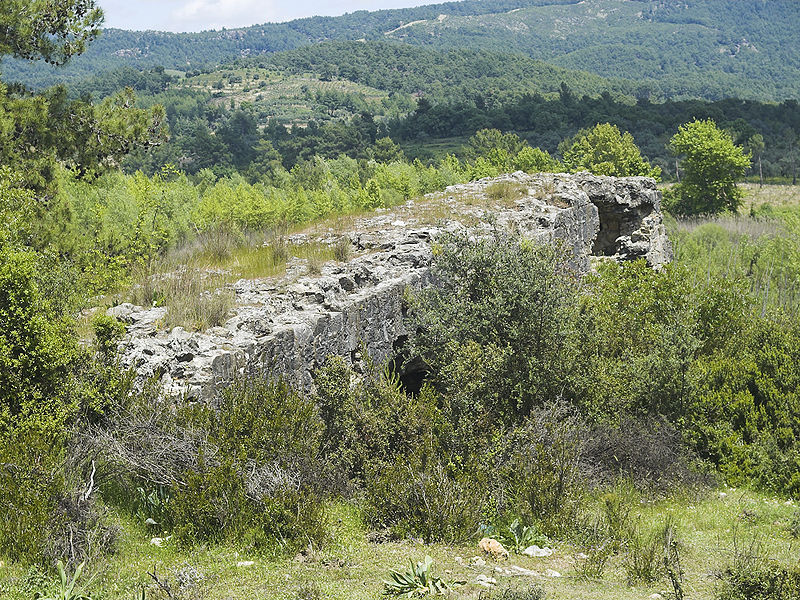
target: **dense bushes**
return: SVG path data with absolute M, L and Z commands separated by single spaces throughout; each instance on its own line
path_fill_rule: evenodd
M 115 534 L 102 522 L 103 510 L 98 503 L 91 479 L 90 459 L 80 447 L 74 447 L 74 429 L 78 421 L 97 422 L 114 400 L 125 392 L 125 382 L 118 372 L 96 360 L 90 351 L 79 346 L 70 320 L 59 313 L 42 291 L 41 257 L 31 252 L 15 251 L 8 247 L 0 247 L 0 521 L 0 544 L 10 558 L 24 561 L 33 560 L 53 564 L 60 558 L 74 563 L 109 550 Z
M 317 372 L 312 395 L 255 376 L 238 381 L 206 405 L 172 404 L 149 388 L 132 395 L 125 378 L 114 378 L 111 364 L 117 325 L 97 318 L 99 358 L 90 369 L 66 365 L 77 381 L 64 398 L 69 413 L 53 428 L 65 435 L 46 452 L 35 429 L 18 427 L 3 438 L 3 499 L 10 509 L 1 532 L 13 558 L 60 558 L 66 547 L 44 542 L 37 532 L 60 531 L 81 541 L 73 561 L 109 547 L 114 533 L 105 526 L 96 491 L 81 497 L 94 463 L 103 500 L 155 522 L 182 544 L 228 542 L 267 552 L 283 552 L 324 541 L 326 499 L 345 496 L 361 503 L 369 526 L 430 541 L 461 542 L 482 531 L 503 531 L 516 521 L 549 536 L 580 539 L 575 523 L 591 532 L 586 570 L 601 569 L 608 553 L 637 548 L 636 577 L 648 577 L 647 554 L 656 542 L 615 523 L 623 517 L 610 499 L 601 523 L 587 513 L 587 492 L 625 478 L 641 493 L 664 492 L 677 482 L 690 486 L 700 481 L 691 469 L 715 470 L 732 483 L 753 483 L 785 493 L 797 493 L 799 477 L 796 363 L 800 360 L 800 334 L 754 304 L 745 285 L 715 278 L 697 283 L 681 264 L 653 272 L 644 263 L 608 264 L 587 278 L 576 277 L 563 253 L 493 229 L 480 239 L 454 233 L 436 245 L 432 273 L 438 285 L 420 294 L 411 304 L 409 324 L 416 333 L 406 351 L 423 359 L 430 374 L 419 393 L 408 394 L 397 375 L 367 360 L 359 375 L 339 357 Z M 36 294 L 33 264 L 24 255 L 5 271 L 6 288 Z M 37 319 L 31 310 L 14 312 L 19 327 Z M 19 418 L 19 410 L 6 409 L 6 423 Z M 20 448 L 39 457 L 27 461 Z M 64 459 L 73 467 L 57 468 Z
M 0 430 L 4 432 L 20 429 L 30 429 L 48 438 L 58 439 L 77 409 L 73 400 L 65 393 L 68 387 L 63 384 L 70 376 L 70 368 L 78 351 L 75 340 L 69 336 L 69 323 L 55 315 L 39 290 L 36 254 L 0 247 Z
M 203 541 L 228 541 L 256 549 L 285 551 L 321 541 L 324 534 L 324 488 L 317 461 L 323 427 L 314 404 L 281 383 L 273 383 L 259 377 L 237 381 L 219 396 L 215 406 L 188 406 L 176 410 L 165 401 L 147 395 L 118 407 L 106 426 L 95 427 L 90 441 L 100 457 L 108 494 L 173 532 L 181 544 L 191 545 Z
M 755 540 L 749 547 L 737 548 L 730 564 L 723 570 L 716 573 L 719 583 L 716 595 L 716 600 L 789 600 L 800 596 L 800 571 L 796 568 L 787 568 L 763 557 L 758 554 L 760 549 Z
M 567 343 L 574 320 L 570 316 L 577 301 L 578 281 L 562 251 L 521 240 L 497 229 L 487 238 L 473 241 L 465 232 L 446 239 L 436 248 L 432 274 L 436 284 L 422 292 L 412 314 L 412 326 L 418 333 L 413 341 L 414 349 L 430 366 L 433 384 L 447 397 L 457 430 L 465 429 L 462 439 L 466 446 L 489 435 L 498 424 L 519 422 L 534 407 L 561 396 L 564 378 L 571 368 L 572 358 L 568 352 Z

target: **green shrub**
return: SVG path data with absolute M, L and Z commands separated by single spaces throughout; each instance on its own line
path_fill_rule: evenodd
M 331 486 L 342 493 L 364 482 L 369 462 L 391 461 L 395 456 L 404 456 L 420 451 L 431 456 L 437 446 L 435 431 L 439 426 L 440 418 L 432 390 L 426 388 L 416 397 L 408 397 L 400 385 L 398 377 L 389 371 L 369 363 L 363 377 L 357 378 L 351 369 L 341 357 L 329 357 L 326 365 L 315 374 L 316 400 L 325 426 L 322 441 L 322 454 L 327 465 Z
M 647 535 L 637 531 L 630 538 L 627 543 L 627 551 L 625 557 L 624 564 L 628 585 L 634 586 L 640 583 L 651 584 L 663 578 L 663 567 L 662 563 L 664 550 L 661 532 Z
M 786 567 L 764 558 L 759 555 L 760 548 L 755 539 L 747 548 L 736 548 L 732 562 L 717 575 L 720 582 L 716 592 L 716 600 L 788 600 L 800 597 L 800 570 L 796 567 Z
M 113 549 L 116 541 L 116 529 L 105 523 L 105 511 L 97 501 L 96 491 L 89 487 L 92 472 L 85 472 L 79 455 L 68 455 L 60 446 L 54 446 L 44 437 L 33 431 L 18 431 L 0 438 L 0 543 L 7 558 L 24 563 L 32 563 L 51 568 L 60 560 L 74 566 L 85 560 L 95 559 Z
M 118 341 L 124 336 L 126 330 L 124 324 L 120 322 L 114 317 L 103 314 L 96 314 L 92 319 L 91 324 L 95 334 L 97 347 L 101 354 L 108 357 L 112 357 L 116 354 Z
M 534 583 L 528 583 L 526 584 L 517 584 L 498 592 L 495 592 L 488 596 L 491 600 L 545 600 L 546 596 L 545 590 L 540 584 Z
M 573 138 L 565 140 L 558 146 L 562 153 L 565 167 L 571 172 L 586 171 L 599 175 L 623 177 L 630 176 L 642 176 L 660 179 L 661 169 L 657 166 L 653 167 L 643 158 L 631 134 L 627 132 L 621 133 L 617 126 L 606 123 L 597 125 L 590 129 L 582 129 Z
M 36 254 L 16 251 L 0 247 L 0 434 L 16 427 L 36 428 L 43 435 L 58 439 L 63 437 L 66 425 L 77 412 L 77 404 L 68 394 L 71 369 L 78 353 L 77 343 L 69 323 L 53 314 L 47 300 L 40 293 L 36 274 L 37 263 Z
M 564 406 L 555 406 L 548 409 L 539 409 L 520 425 L 508 431 L 491 454 L 493 462 L 491 468 L 497 479 L 496 492 L 500 497 L 500 512 L 521 515 L 528 522 L 537 523 L 546 535 L 559 537 L 569 532 L 574 524 L 582 501 L 585 483 L 580 470 L 581 453 L 587 431 L 579 419 Z
M 0 248 L 0 465 L 0 544 L 12 559 L 53 565 L 59 559 L 75 563 L 104 551 L 113 546 L 113 532 L 103 524 L 103 512 L 90 492 L 87 455 L 75 438 L 73 428 L 79 417 L 94 422 L 99 421 L 111 401 L 127 393 L 125 378 L 112 368 L 95 361 L 89 352 L 79 348 L 70 322 L 58 316 L 40 290 L 37 255 Z
M 574 307 L 577 300 L 577 280 L 564 253 L 550 246 L 539 246 L 496 229 L 489 237 L 475 240 L 465 233 L 451 235 L 443 239 L 434 257 L 431 273 L 438 284 L 421 292 L 411 314 L 410 329 L 418 332 L 413 341 L 413 351 L 424 359 L 431 369 L 432 380 L 437 389 L 457 403 L 452 406 L 454 419 L 481 426 L 519 422 L 533 409 L 560 396 L 572 367 L 573 357 L 567 345 L 574 325 Z M 481 362 L 477 375 L 465 367 L 471 360 L 467 353 Z M 477 388 L 487 394 L 460 393 Z
M 175 406 L 150 388 L 133 400 L 118 402 L 108 420 L 92 429 L 93 446 L 102 461 L 103 474 L 114 482 L 106 487 L 110 498 L 173 531 L 179 545 L 224 541 L 260 550 L 287 551 L 323 542 L 325 515 L 324 467 L 319 460 L 323 426 L 314 403 L 285 384 L 254 376 L 237 380 L 219 394 L 211 404 Z
M 175 490 L 171 503 L 177 536 L 181 541 L 190 543 L 196 540 L 244 540 L 258 548 L 279 544 L 294 548 L 320 542 L 324 533 L 324 498 L 317 475 L 322 426 L 313 402 L 294 392 L 284 383 L 275 383 L 262 378 L 247 378 L 236 382 L 223 391 L 216 407 L 193 409 L 188 422 L 208 432 L 209 449 L 215 448 L 214 457 L 206 451 L 198 457 L 196 471 L 187 473 L 185 485 Z
M 427 543 L 438 542 L 453 543 L 462 542 L 476 533 L 481 517 L 481 507 L 485 498 L 486 479 L 466 469 L 456 473 L 453 468 L 433 459 L 426 463 L 416 458 L 403 456 L 390 463 L 376 461 L 372 464 L 366 480 L 366 515 L 368 523 L 374 528 L 382 529 L 389 528 L 397 535 L 403 537 L 411 536 L 420 537 Z

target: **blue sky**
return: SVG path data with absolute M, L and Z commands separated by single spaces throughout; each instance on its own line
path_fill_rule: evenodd
M 337 15 L 358 10 L 376 10 L 384 8 L 400 8 L 434 3 L 439 0 L 333 0 L 326 2 L 310 0 L 294 0 L 290 2 L 283 0 L 97 0 L 98 4 L 104 9 L 106 17 L 105 26 L 127 29 L 151 29 L 171 31 L 196 31 L 244 26 L 268 22 L 284 21 L 314 15 Z

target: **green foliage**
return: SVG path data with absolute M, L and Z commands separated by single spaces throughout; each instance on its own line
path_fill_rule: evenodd
M 322 440 L 322 454 L 329 467 L 334 485 L 346 488 L 353 483 L 363 482 L 368 473 L 370 463 L 381 464 L 381 460 L 391 462 L 395 456 L 405 456 L 416 450 L 424 451 L 429 457 L 434 451 L 433 432 L 438 426 L 439 417 L 435 399 L 428 388 L 414 398 L 407 397 L 395 375 L 374 365 L 368 365 L 366 380 L 359 380 L 341 357 L 329 357 L 326 365 L 315 374 L 315 402 L 319 407 L 325 427 Z M 380 465 L 375 470 L 381 472 Z
M 662 570 L 663 548 L 662 532 L 656 532 L 646 536 L 639 531 L 629 539 L 627 546 L 627 552 L 625 556 L 625 568 L 628 584 L 634 586 L 640 583 L 650 585 L 661 579 L 663 574 Z
M 33 430 L 19 430 L 0 436 L 0 520 L 0 542 L 7 557 L 22 564 L 37 564 L 51 569 L 59 559 L 73 565 L 85 560 L 91 560 L 114 549 L 117 531 L 107 524 L 105 511 L 98 503 L 91 485 L 91 465 L 84 454 L 63 444 L 56 444 Z
M 23 177 L 19 173 L 12 171 L 8 166 L 2 166 L 0 170 L 0 247 L 5 245 L 16 246 L 30 245 L 33 241 L 33 236 L 37 214 L 34 195 L 32 191 L 24 187 Z
M 575 376 L 575 392 L 585 411 L 595 420 L 633 413 L 677 414 L 686 401 L 686 376 L 698 342 L 692 326 L 693 312 L 705 299 L 690 297 L 691 287 L 680 268 L 669 267 L 660 273 L 653 271 L 643 261 L 622 265 L 611 263 L 603 266 L 598 278 L 589 283 L 592 292 L 582 297 L 579 337 L 583 347 L 579 360 L 584 363 Z M 711 302 L 711 297 L 706 295 L 705 302 Z
M 77 345 L 68 323 L 52 313 L 47 301 L 40 292 L 37 277 L 37 260 L 33 253 L 0 248 L 0 434 L 21 428 L 35 430 L 49 439 L 60 439 L 68 422 L 76 413 L 78 407 L 66 392 L 71 376 L 71 367 L 78 353 Z
M 86 563 L 84 562 L 77 566 L 71 577 L 67 575 L 63 561 L 58 561 L 57 566 L 57 571 L 59 576 L 58 589 L 56 593 L 49 595 L 36 595 L 37 600 L 93 600 L 87 591 L 91 584 L 91 578 L 88 582 L 78 583 Z
M 520 584 L 514 585 L 505 589 L 501 592 L 495 592 L 488 597 L 494 600 L 545 600 L 546 596 L 545 590 L 540 584 L 534 583 Z
M 116 354 L 117 344 L 125 333 L 125 325 L 113 317 L 100 313 L 92 318 L 91 324 L 94 331 L 98 350 L 105 356 L 112 357 Z
M 477 530 L 481 517 L 481 506 L 484 500 L 487 479 L 477 467 L 461 468 L 427 456 L 425 461 L 418 456 L 399 456 L 392 461 L 374 461 L 367 475 L 366 490 L 366 517 L 370 525 L 378 529 L 388 529 L 400 537 L 419 536 L 427 543 L 437 542 L 454 543 L 463 542 Z
M 788 529 L 791 536 L 795 539 L 800 539 L 800 511 L 796 511 L 792 516 Z
M 0 55 L 9 55 L 30 60 L 42 59 L 47 63 L 59 65 L 67 62 L 73 55 L 80 54 L 85 50 L 86 44 L 99 35 L 99 28 L 103 20 L 103 13 L 93 0 L 61 0 L 54 4 L 46 0 L 37 0 L 29 1 L 11 0 L 6 2 L 0 15 Z
M 499 508 L 504 512 L 522 516 L 525 521 L 536 524 L 541 532 L 549 536 L 563 536 L 575 521 L 581 505 L 585 483 L 579 467 L 587 432 L 579 419 L 566 405 L 556 405 L 534 410 L 525 421 L 496 438 L 491 453 L 490 465 L 497 478 L 496 495 L 503 501 Z M 532 536 L 537 529 L 528 529 Z
M 729 133 L 719 129 L 713 120 L 698 120 L 682 125 L 670 141 L 669 148 L 675 155 L 683 157 L 682 164 L 684 173 L 681 182 L 670 189 L 665 201 L 668 208 L 680 214 L 711 214 L 727 211 L 736 212 L 740 206 L 742 194 L 736 185 L 737 180 L 742 178 L 750 164 L 750 155 L 745 153 L 741 147 L 735 145 Z
M 563 80 L 580 95 L 622 90 L 641 99 L 665 96 L 725 98 L 736 95 L 777 101 L 798 96 L 798 59 L 791 51 L 798 8 L 789 0 L 777 0 L 766 5 L 708 0 L 699 3 L 618 5 L 610 0 L 589 7 L 570 0 L 549 1 L 491 0 L 373 12 L 357 12 L 334 18 L 318 18 L 240 28 L 236 37 L 220 36 L 218 32 L 178 33 L 107 30 L 80 61 L 75 61 L 65 73 L 18 63 L 5 67 L 13 77 L 39 86 L 60 78 L 72 80 L 108 69 L 141 63 L 141 57 L 118 52 L 133 47 L 148 47 L 149 63 L 185 71 L 186 56 L 193 55 L 193 73 L 249 51 L 252 57 L 243 61 L 247 66 L 263 63 L 305 72 L 312 70 L 324 81 L 348 78 L 430 95 L 439 90 L 460 98 L 479 93 L 491 107 L 493 98 L 508 89 L 510 93 L 555 92 Z M 567 35 L 553 33 L 552 22 L 580 21 L 580 27 L 570 26 Z M 615 19 L 598 18 L 597 11 L 614 12 Z M 329 44 L 316 43 L 321 39 L 342 41 Z M 439 14 L 447 15 L 447 23 L 438 21 Z M 269 61 L 270 56 L 294 49 Z M 471 85 L 462 85 L 463 80 L 475 80 Z
M 0 459 L 4 465 L 0 473 L 0 517 L 2 521 L 0 528 L 0 541 L 9 559 L 25 562 L 38 562 L 42 560 L 42 551 L 52 525 L 51 521 L 56 503 L 64 487 L 64 473 L 57 468 L 63 459 L 63 452 L 48 447 L 38 435 L 31 433 L 4 434 L 0 440 Z
M 0 148 L 3 163 L 19 173 L 25 186 L 39 193 L 48 192 L 52 195 L 58 162 L 73 169 L 82 177 L 93 178 L 104 172 L 115 169 L 122 158 L 133 149 L 157 146 L 165 140 L 164 109 L 157 106 L 146 110 L 135 107 L 131 90 L 124 91 L 98 105 L 93 105 L 83 100 L 69 99 L 65 87 L 54 88 L 41 95 L 13 93 L 0 83 L 0 130 L 4 133 Z
M 499 422 L 512 423 L 527 415 L 533 407 L 558 397 L 571 362 L 566 343 L 573 324 L 571 311 L 576 299 L 577 282 L 564 254 L 549 246 L 538 246 L 495 230 L 488 239 L 471 240 L 466 234 L 454 235 L 442 240 L 442 251 L 434 256 L 433 273 L 439 285 L 423 291 L 412 315 L 415 330 L 420 331 L 414 340 L 415 349 L 431 367 L 435 384 L 450 400 L 455 429 L 464 429 L 463 440 L 480 440 Z
M 313 403 L 291 391 L 287 384 L 270 382 L 263 379 L 246 379 L 232 385 L 223 392 L 217 408 L 201 408 L 191 411 L 187 422 L 207 432 L 210 447 L 199 451 L 196 469 L 184 474 L 185 484 L 172 490 L 169 506 L 178 542 L 189 545 L 205 540 L 213 541 L 226 540 L 262 549 L 275 548 L 292 550 L 322 541 L 324 517 L 323 499 L 315 479 L 316 461 L 320 445 L 321 425 Z
M 586 171 L 599 175 L 623 177 L 628 176 L 642 176 L 660 179 L 661 169 L 650 165 L 642 156 L 630 133 L 623 133 L 613 124 L 598 124 L 589 130 L 583 129 L 573 138 L 564 141 L 561 146 L 565 167 L 572 172 Z
M 514 170 L 520 170 L 529 173 L 554 172 L 560 172 L 563 168 L 548 152 L 539 148 L 533 148 L 526 146 L 517 153 L 513 160 L 513 166 Z
M 735 549 L 733 560 L 725 569 L 716 574 L 720 581 L 715 596 L 716 600 L 787 600 L 797 597 L 800 592 L 800 570 L 780 565 L 760 555 L 760 545 L 754 540 L 749 547 Z
M 433 560 L 430 556 L 426 556 L 424 560 L 415 564 L 411 560 L 410 569 L 404 572 L 390 570 L 391 581 L 384 579 L 384 595 L 395 596 L 405 595 L 410 598 L 417 596 L 438 595 L 443 595 L 451 588 L 441 578 L 433 576 L 431 572 Z
M 550 540 L 539 532 L 537 525 L 523 525 L 519 519 L 515 519 L 507 528 L 500 529 L 493 537 L 502 543 L 503 547 L 514 553 L 521 554 L 526 549 L 532 545 L 546 545 Z

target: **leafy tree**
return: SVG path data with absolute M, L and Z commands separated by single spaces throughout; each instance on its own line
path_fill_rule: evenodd
M 28 245 L 32 240 L 32 225 L 36 215 L 36 208 L 35 199 L 31 191 L 25 188 L 22 182 L 22 176 L 3 165 L 0 169 L 0 248 L 7 244 L 13 246 Z
M 389 137 L 384 137 L 375 141 L 372 149 L 373 157 L 377 162 L 386 163 L 403 160 L 404 157 L 402 149 Z
M 487 423 L 500 422 L 512 423 L 526 416 L 533 408 L 560 396 L 572 363 L 568 343 L 574 322 L 572 310 L 576 301 L 577 281 L 568 264 L 568 256 L 551 246 L 540 246 L 496 230 L 489 238 L 471 241 L 466 233 L 446 238 L 434 255 L 433 274 L 438 285 L 423 291 L 413 313 L 414 329 L 419 332 L 414 341 L 415 349 L 431 367 L 437 387 L 453 397 L 453 409 L 466 427 L 477 430 Z
M 630 133 L 621 133 L 617 126 L 606 123 L 597 125 L 591 129 L 583 129 L 573 138 L 564 141 L 560 147 L 566 168 L 573 172 L 586 170 L 598 175 L 621 176 L 644 176 L 660 179 L 661 170 L 658 166 L 653 167 L 643 158 Z
M 742 193 L 735 182 L 743 176 L 750 165 L 750 156 L 740 147 L 735 145 L 730 134 L 718 128 L 712 119 L 707 120 L 695 120 L 680 127 L 677 134 L 670 140 L 669 149 L 677 156 L 683 156 L 682 163 L 684 174 L 681 182 L 669 190 L 665 202 L 670 209 L 681 214 L 719 213 L 727 210 L 734 212 L 740 207 Z
M 491 156 L 492 151 L 500 151 L 513 157 L 528 145 L 514 133 L 504 133 L 497 129 L 483 129 L 478 131 L 469 139 L 467 147 L 465 149 L 465 154 L 471 158 Z
M 93 0 L 5 0 L 0 11 L 0 55 L 11 55 L 18 58 L 33 60 L 41 59 L 48 63 L 60 65 L 66 63 L 73 55 L 80 54 L 85 50 L 86 43 L 92 41 L 99 33 L 103 18 L 103 13 Z
M 514 159 L 513 165 L 516 170 L 521 170 L 529 173 L 552 172 L 560 171 L 562 167 L 549 153 L 538 148 L 532 148 L 528 146 L 520 151 Z

